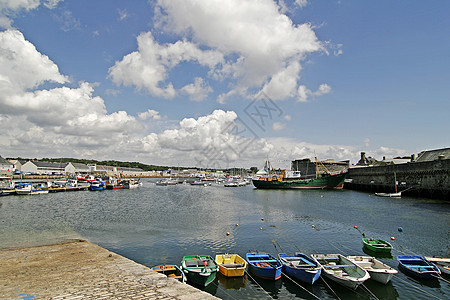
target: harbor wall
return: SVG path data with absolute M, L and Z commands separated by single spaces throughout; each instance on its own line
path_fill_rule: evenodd
M 393 165 L 349 168 L 344 188 L 348 189 L 372 192 L 385 192 L 387 193 L 395 191 L 395 180 L 397 183 L 397 189 L 404 195 L 450 200 L 450 159 L 443 159 L 441 158 L 433 161 L 419 162 L 415 162 Z

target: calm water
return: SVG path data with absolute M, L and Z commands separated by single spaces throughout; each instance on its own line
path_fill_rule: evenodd
M 445 202 L 413 198 L 389 199 L 375 197 L 369 194 L 352 191 L 306 191 L 255 190 L 252 186 L 237 188 L 227 188 L 220 186 L 203 187 L 186 185 L 168 186 L 155 186 L 152 180 L 144 180 L 144 185 L 137 190 L 108 190 L 100 192 L 83 191 L 31 196 L 9 196 L 0 198 L 0 248 L 48 244 L 71 238 L 83 238 L 147 266 L 170 263 L 179 264 L 183 255 L 200 254 L 237 253 L 243 256 L 250 250 L 269 252 L 275 255 L 280 252 L 331 253 L 341 253 L 347 255 L 363 255 L 361 234 L 387 240 L 395 236 L 393 258 L 383 258 L 382 261 L 397 268 L 396 256 L 401 254 L 436 255 L 450 257 L 449 241 L 450 229 L 450 204 Z M 257 280 L 249 277 L 230 279 L 219 277 L 205 290 L 223 299 L 291 299 L 295 298 L 314 299 L 307 291 L 322 299 L 336 299 L 334 292 L 342 299 L 371 299 L 370 293 L 363 288 L 359 288 L 355 293 L 330 283 L 333 292 L 321 280 L 313 286 L 303 286 L 306 291 L 284 278 L 276 282 Z M 434 283 L 419 282 L 400 272 L 387 286 L 369 281 L 364 284 L 378 299 L 450 299 L 450 284 L 444 281 L 438 281 Z M 398 227 L 403 227 L 403 232 L 398 232 Z

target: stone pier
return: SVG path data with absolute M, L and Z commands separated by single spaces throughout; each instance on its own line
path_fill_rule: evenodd
M 211 295 L 187 284 L 182 284 L 175 280 L 158 273 L 147 267 L 86 241 L 76 240 L 54 245 L 15 249 L 0 250 L 0 299 L 187 299 L 219 299 Z

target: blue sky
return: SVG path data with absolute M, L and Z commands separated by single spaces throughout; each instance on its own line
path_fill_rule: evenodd
M 361 151 L 376 158 L 409 155 L 427 149 L 449 147 L 450 112 L 450 36 L 449 3 L 433 1 L 373 1 L 251 0 L 207 1 L 29 0 L 7 0 L 0 3 L 0 123 L 3 129 L 0 134 L 1 156 L 6 157 L 68 157 L 127 160 L 153 164 L 212 167 L 261 166 L 267 157 L 276 167 L 288 167 L 290 160 L 317 156 L 321 159 L 350 160 L 355 164 Z

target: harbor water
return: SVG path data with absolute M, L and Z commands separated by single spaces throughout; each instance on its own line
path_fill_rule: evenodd
M 156 186 L 153 179 L 145 179 L 139 189 L 66 192 L 27 196 L 6 196 L 0 198 L 0 248 L 9 248 L 50 244 L 73 238 L 85 239 L 149 267 L 160 264 L 179 264 L 183 256 L 197 254 L 239 253 L 243 258 L 250 249 L 275 255 L 281 252 L 326 253 L 341 253 L 345 255 L 365 255 L 362 248 L 362 236 L 385 239 L 393 243 L 392 256 L 379 259 L 398 270 L 397 255 L 418 255 L 450 257 L 450 204 L 444 201 L 414 198 L 382 198 L 367 193 L 345 190 L 255 190 L 253 186 L 237 187 L 226 187 L 214 184 L 206 187 L 183 184 L 171 186 Z M 250 273 L 241 278 L 226 278 L 220 275 L 204 290 L 223 299 L 317 299 L 434 299 L 450 299 L 450 278 L 428 282 L 420 281 L 399 272 L 388 285 L 383 285 L 369 280 L 361 287 L 354 291 L 320 280 L 312 286 L 292 282 L 285 277 L 275 282 L 257 279 Z

